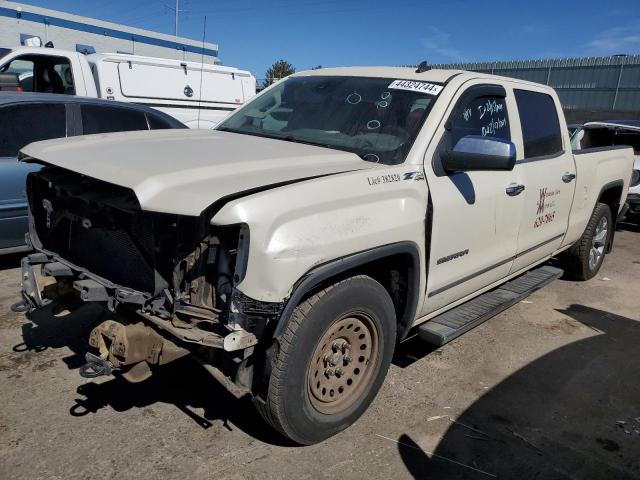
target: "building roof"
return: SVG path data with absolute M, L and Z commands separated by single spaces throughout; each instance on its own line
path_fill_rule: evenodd
M 203 42 L 195 40 L 127 26 L 63 12 L 9 1 L 0 1 L 0 17 L 13 18 L 40 23 L 91 33 L 105 35 L 110 37 L 128 40 L 196 53 L 203 53 Z M 204 42 L 204 55 L 218 57 L 218 44 Z

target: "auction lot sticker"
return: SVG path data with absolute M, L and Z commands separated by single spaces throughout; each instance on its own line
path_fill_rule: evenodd
M 413 91 L 434 95 L 438 95 L 443 88 L 443 86 L 426 82 L 405 80 L 395 80 L 387 87 L 391 89 L 395 89 Z

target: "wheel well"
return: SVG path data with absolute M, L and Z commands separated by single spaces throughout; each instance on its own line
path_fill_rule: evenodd
M 344 278 L 361 274 L 369 276 L 382 285 L 389 294 L 394 305 L 398 327 L 398 339 L 402 338 L 406 329 L 410 324 L 413 319 L 408 317 L 413 316 L 414 312 L 408 312 L 411 304 L 411 295 L 418 295 L 413 290 L 411 274 L 412 264 L 412 257 L 407 254 L 398 254 L 372 261 L 344 272 L 337 277 L 329 280 L 331 284 Z
M 623 185 L 611 185 L 613 186 L 607 187 L 601 192 L 599 197 L 598 202 L 608 205 L 611 211 L 612 216 L 615 220 L 622 199 Z
M 598 199 L 598 203 L 603 203 L 609 206 L 611 212 L 614 228 L 613 228 L 606 248 L 606 252 L 609 253 L 612 251 L 615 232 L 615 226 L 617 222 L 618 211 L 620 204 L 625 199 L 622 199 L 623 187 L 623 183 L 620 179 L 619 181 L 608 184 L 603 187 Z
M 314 294 L 339 281 L 357 275 L 367 275 L 379 282 L 390 295 L 396 312 L 398 339 L 402 339 L 411 325 L 416 311 L 419 294 L 419 257 L 417 251 L 404 251 L 387 255 L 374 257 L 364 261 L 358 262 L 327 275 L 321 275 L 319 280 L 313 282 L 310 288 L 303 287 L 304 282 L 297 286 L 303 290 L 300 295 L 295 289 L 285 308 L 281 317 L 274 336 L 283 331 L 288 321 L 293 308 Z M 313 278 L 312 274 L 307 278 Z

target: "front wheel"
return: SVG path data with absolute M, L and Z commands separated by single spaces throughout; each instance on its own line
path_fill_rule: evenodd
M 572 278 L 578 280 L 587 280 L 595 276 L 598 272 L 602 265 L 608 244 L 614 227 L 612 219 L 612 215 L 609 206 L 603 203 L 598 203 L 595 208 L 593 213 L 581 238 L 564 255 L 564 264 L 567 274 Z
M 361 275 L 341 281 L 312 296 L 296 308 L 280 341 L 280 348 L 273 363 L 265 404 L 256 402 L 259 412 L 273 427 L 292 440 L 301 444 L 312 444 L 323 440 L 347 428 L 362 415 L 377 393 L 386 375 L 394 349 L 396 337 L 396 320 L 394 306 L 386 290 L 372 278 Z

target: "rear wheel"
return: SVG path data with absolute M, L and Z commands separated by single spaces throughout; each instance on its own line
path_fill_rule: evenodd
M 577 280 L 587 280 L 595 276 L 601 267 L 612 232 L 613 226 L 612 215 L 610 209 L 606 204 L 598 203 L 581 238 L 565 253 L 564 258 L 565 270 L 570 277 Z
M 256 403 L 261 414 L 272 426 L 297 443 L 310 444 L 321 441 L 347 428 L 362 415 L 377 393 L 389 367 L 396 340 L 396 322 L 394 306 L 387 292 L 378 282 L 367 276 L 357 276 L 342 281 L 317 293 L 297 307 L 280 341 L 280 348 L 273 365 L 265 404 Z

